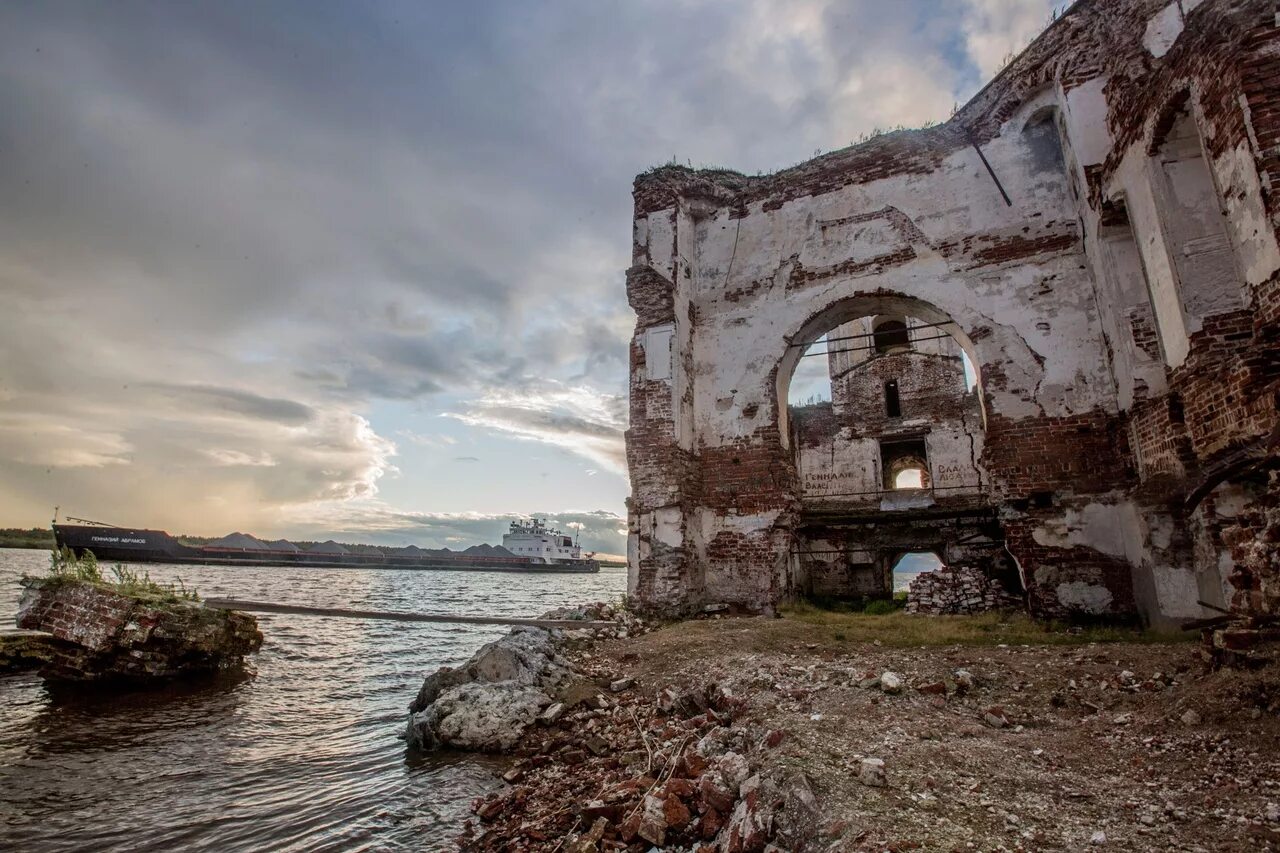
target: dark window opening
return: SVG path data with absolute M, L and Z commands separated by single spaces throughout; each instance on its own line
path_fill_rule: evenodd
M 884 384 L 885 404 L 886 413 L 887 417 L 894 418 L 901 417 L 901 406 L 898 386 L 896 381 L 889 381 Z
M 886 354 L 898 350 L 910 348 L 910 338 L 906 323 L 896 320 L 889 320 L 880 323 L 874 328 L 873 335 L 875 349 L 878 354 Z

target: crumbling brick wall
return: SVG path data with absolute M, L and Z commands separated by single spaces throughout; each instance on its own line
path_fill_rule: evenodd
M 636 179 L 634 257 L 627 290 L 637 315 L 628 453 L 631 470 L 631 588 L 640 599 L 663 608 L 718 600 L 761 609 L 811 586 L 795 547 L 819 510 L 798 486 L 815 463 L 796 457 L 835 425 L 852 438 L 830 450 L 832 472 L 889 425 L 877 406 L 842 422 L 839 406 L 789 419 L 787 384 L 804 345 L 859 317 L 896 314 L 942 329 L 976 366 L 974 470 L 983 486 L 979 504 L 929 510 L 992 512 L 1036 613 L 1171 621 L 1200 613 L 1196 600 L 1226 561 L 1222 532 L 1196 520 L 1195 505 L 1218 483 L 1248 482 L 1275 453 L 1266 440 L 1276 427 L 1280 368 L 1280 208 L 1273 185 L 1280 175 L 1280 47 L 1273 5 L 1261 0 L 1081 0 L 947 122 L 925 130 L 892 133 L 764 177 L 663 166 Z M 1219 230 L 1217 279 L 1200 281 L 1182 246 L 1175 193 L 1193 178 L 1207 195 L 1196 215 L 1221 207 Z M 927 526 L 920 506 L 881 507 L 883 513 Z M 652 370 L 655 341 L 670 341 L 669 369 Z M 1180 161 L 1163 145 L 1177 127 Z M 1250 596 L 1234 596 L 1235 607 L 1254 607 Z
M 245 656 L 260 649 L 264 637 L 250 614 L 208 608 L 186 601 L 167 601 L 148 596 L 128 595 L 96 584 L 56 579 L 27 579 L 17 621 L 20 628 L 51 633 L 58 642 L 41 671 L 46 678 L 76 681 L 141 680 L 172 677 L 239 666 Z

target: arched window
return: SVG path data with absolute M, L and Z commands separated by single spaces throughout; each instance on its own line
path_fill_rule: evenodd
M 918 467 L 909 467 L 898 471 L 894 481 L 894 489 L 919 489 L 924 488 L 924 477 L 925 473 L 923 469 Z
M 873 336 L 874 346 L 877 354 L 885 354 L 910 348 L 910 336 L 905 322 L 896 319 L 880 320 L 874 325 Z
M 881 467 L 883 477 L 882 488 L 888 491 L 930 488 L 931 482 L 926 444 L 923 438 L 896 439 L 880 439 Z
M 1157 127 L 1152 153 L 1160 178 L 1157 182 L 1159 213 L 1176 274 L 1178 291 L 1187 324 L 1186 335 L 1198 331 L 1202 320 L 1215 314 L 1242 307 L 1244 303 L 1243 292 L 1219 192 L 1204 152 L 1199 129 L 1188 98 L 1184 97 L 1182 104 L 1171 107 L 1168 115 Z

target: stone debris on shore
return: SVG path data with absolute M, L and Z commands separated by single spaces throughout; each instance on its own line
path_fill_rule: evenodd
M 792 619 L 712 619 L 630 631 L 627 642 L 548 635 L 578 688 L 551 701 L 513 742 L 512 761 L 493 791 L 479 798 L 457 844 L 470 851 L 646 851 L 957 850 L 1085 849 L 1101 834 L 1113 849 L 1280 850 L 1280 748 L 1275 718 L 1280 708 L 1274 672 L 1192 675 L 1193 648 L 1185 644 L 923 646 L 907 649 L 874 643 L 833 641 Z M 1195 710 L 1195 726 L 1180 720 Z
M 442 747 L 485 752 L 503 752 L 512 748 L 529 724 L 555 724 L 567 708 L 594 701 L 601 688 L 576 674 L 559 651 L 561 644 L 583 638 L 625 638 L 643 631 L 643 623 L 631 614 L 603 604 L 556 609 L 540 617 L 547 620 L 612 621 L 617 628 L 551 630 L 522 626 L 481 648 L 462 667 L 444 667 L 427 677 L 411 705 L 406 739 L 411 746 L 428 750 Z
M 753 756 L 769 749 L 770 739 L 733 722 L 741 700 L 717 684 L 708 684 L 696 689 L 667 689 L 648 697 L 628 690 L 610 699 L 598 694 L 555 723 L 527 730 L 516 751 L 516 766 L 505 776 L 510 786 L 481 798 L 472 806 L 478 820 L 468 822 L 460 844 L 465 849 L 498 851 L 539 848 L 548 842 L 564 840 L 564 849 L 578 853 L 634 845 L 664 849 L 713 849 L 730 853 L 758 852 L 779 838 L 798 843 L 816 819 L 816 799 L 803 773 L 759 772 Z
M 595 605 L 570 611 L 555 611 L 542 618 L 614 619 L 620 627 L 584 632 L 517 628 L 479 650 L 466 664 L 430 675 L 412 704 L 407 738 L 413 746 L 514 753 L 517 762 L 502 777 L 508 786 L 475 802 L 478 824 L 469 820 L 460 843 L 466 849 L 506 851 L 565 841 L 563 850 L 582 851 L 639 844 L 667 849 L 710 844 L 727 853 L 761 852 L 776 837 L 798 841 L 815 820 L 816 798 L 803 774 L 757 773 L 751 756 L 776 747 L 785 737 L 781 732 L 755 732 L 733 722 L 742 701 L 733 691 L 712 682 L 696 688 L 667 687 L 648 696 L 636 691 L 632 678 L 580 674 L 559 651 L 575 642 L 639 636 L 648 626 L 629 613 Z

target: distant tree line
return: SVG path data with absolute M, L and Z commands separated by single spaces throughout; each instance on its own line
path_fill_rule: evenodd
M 52 549 L 54 545 L 54 536 L 52 530 L 48 528 L 32 528 L 28 529 L 14 528 L 0 528 L 0 548 Z

